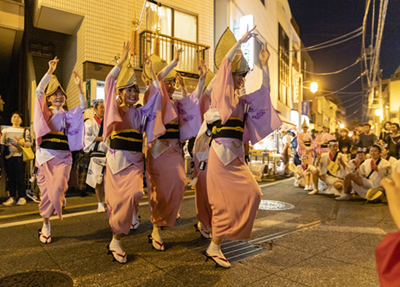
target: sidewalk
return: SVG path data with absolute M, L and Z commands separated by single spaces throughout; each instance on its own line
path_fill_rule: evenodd
M 22 283 L 29 278 L 34 282 L 36 277 L 51 276 L 59 279 L 57 286 L 379 286 L 375 264 L 374 249 L 387 233 L 397 230 L 385 204 L 366 204 L 362 201 L 338 202 L 329 196 L 318 195 L 310 196 L 303 189 L 293 187 L 293 180 L 272 183 L 272 185 L 262 183 L 263 200 L 278 200 L 295 206 L 292 210 L 259 210 L 250 243 L 260 249 L 252 254 L 242 254 L 248 244 L 241 242 L 225 242 L 222 248 L 233 266 L 229 269 L 215 268 L 215 264 L 206 261 L 202 253 L 210 242 L 200 237 L 193 227 L 196 221 L 193 192 L 182 203 L 181 216 L 174 228 L 166 228 L 162 233 L 166 249 L 164 252 L 154 251 L 146 239 L 152 228 L 149 219 L 149 211 L 144 201 L 140 209 L 142 223 L 137 230 L 122 238 L 122 243 L 128 256 L 128 263 L 124 265 L 113 262 L 111 256 L 105 252 L 112 235 L 108 225 L 106 214 L 91 213 L 78 215 L 96 209 L 95 196 L 68 198 L 68 205 L 64 212 L 66 218 L 62 221 L 51 220 L 53 242 L 48 245 L 40 244 L 36 232 L 41 226 L 41 222 L 27 223 L 25 221 L 39 219 L 36 204 L 31 203 L 21 207 L 0 207 L 0 285 L 4 286 L 4 277 L 31 271 L 40 271 L 36 273 L 22 274 L 14 277 Z M 239 260 L 229 259 L 234 253 L 242 256 Z M 3 227 L 7 223 L 18 224 L 25 223 L 21 225 Z

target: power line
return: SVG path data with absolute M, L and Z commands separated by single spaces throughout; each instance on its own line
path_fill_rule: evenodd
M 346 118 L 350 117 L 357 113 L 360 109 L 359 107 L 357 110 L 350 115 L 346 116 Z
M 326 48 L 327 47 L 339 44 L 349 40 L 362 34 L 362 27 L 357 28 L 357 29 L 346 34 L 330 40 L 311 46 L 296 50 L 288 50 L 284 52 L 291 52 L 308 51 L 320 49 L 325 48 L 325 47 L 320 47 L 326 45 L 327 45 Z M 340 41 L 337 43 L 332 44 L 328 45 L 329 44 L 329 43 L 334 42 L 341 39 L 346 37 L 356 32 L 360 32 L 355 35 L 354 35 L 347 39 Z
M 334 71 L 335 72 L 318 73 L 311 72 L 303 69 L 301 70 L 304 72 L 311 75 L 317 75 L 321 76 L 337 74 L 342 72 L 352 67 L 361 61 L 361 58 L 358 58 L 354 63 L 340 70 Z
M 359 76 L 354 80 L 353 81 L 342 88 L 336 91 L 332 92 L 330 94 L 322 95 L 326 97 L 326 96 L 334 94 L 339 92 L 345 89 L 356 82 L 361 78 L 361 75 Z
M 345 107 L 346 109 L 351 107 L 355 105 L 356 104 L 358 104 L 359 100 L 362 100 L 364 98 L 359 98 L 356 102 L 349 106 Z

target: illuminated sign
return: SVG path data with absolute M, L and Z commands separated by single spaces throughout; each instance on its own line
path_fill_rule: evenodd
M 252 68 L 253 70 L 254 58 L 254 38 L 251 38 L 248 42 L 244 43 L 241 48 L 243 55 L 248 63 L 251 70 Z M 240 33 L 241 37 L 249 30 L 253 28 L 254 26 L 254 19 L 253 15 L 247 15 L 240 18 Z

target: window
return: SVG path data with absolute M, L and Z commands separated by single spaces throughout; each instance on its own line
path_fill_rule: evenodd
M 147 2 L 146 7 L 146 30 L 156 31 L 159 27 L 161 35 L 162 34 L 174 37 L 189 41 L 197 42 L 197 15 L 178 10 L 164 5 L 158 6 L 152 3 Z
M 289 39 L 287 35 L 280 24 L 279 25 L 279 64 L 278 66 L 279 70 L 279 74 L 278 99 L 287 106 L 288 104 L 288 99 L 289 77 Z
M 192 14 L 175 8 L 169 7 L 162 4 L 158 6 L 155 4 L 147 2 L 146 7 L 146 29 L 156 33 L 158 29 L 161 34 L 175 38 L 196 43 L 198 39 L 198 18 L 196 14 Z M 198 52 L 195 45 L 191 44 L 186 44 L 179 40 L 175 41 L 168 39 L 168 41 L 165 37 L 160 40 L 160 57 L 169 61 L 173 54 L 173 47 L 178 48 L 183 48 L 185 52 L 183 56 L 191 59 L 198 56 Z M 177 69 L 189 71 L 197 71 L 197 61 L 180 61 L 178 64 Z

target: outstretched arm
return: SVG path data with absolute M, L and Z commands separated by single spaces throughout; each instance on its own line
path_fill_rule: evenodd
M 205 61 L 202 59 L 200 62 L 198 69 L 198 73 L 200 77 L 199 80 L 198 84 L 194 92 L 195 94 L 198 98 L 200 97 L 204 87 L 207 73 L 207 68 L 205 64 Z
M 182 98 L 186 98 L 188 93 L 187 92 L 184 79 L 182 77 L 178 72 L 176 78 L 176 79 L 179 83 L 181 87 L 182 97 Z
M 259 54 L 259 57 L 262 65 L 263 77 L 263 84 L 270 92 L 270 78 L 269 73 L 268 62 L 270 55 L 270 53 L 267 46 L 267 44 L 265 41 L 264 47 L 265 48 L 261 50 Z
M 146 67 L 148 68 L 151 74 L 151 76 L 153 80 L 154 86 L 158 89 L 160 89 L 160 85 L 157 79 L 153 69 L 152 62 L 150 59 L 150 56 L 146 54 L 144 54 L 145 62 Z
M 241 48 L 241 44 L 245 43 L 253 37 L 257 36 L 257 34 L 253 32 L 257 26 L 254 26 L 251 30 L 246 32 L 243 36 L 231 49 L 227 54 L 226 57 L 228 57 L 229 61 L 231 62 L 233 59 L 236 53 L 239 52 L 240 48 Z
M 45 89 L 47 85 L 51 78 L 51 76 L 55 70 L 57 66 L 59 59 L 58 60 L 56 56 L 54 59 L 49 61 L 48 64 L 49 64 L 49 68 L 46 74 L 45 74 L 37 87 L 36 92 L 36 96 L 40 98 L 44 92 Z
M 77 71 L 73 71 L 74 81 L 78 88 L 80 93 L 79 96 L 80 104 L 80 108 L 83 113 L 87 108 L 87 103 L 82 87 L 82 80 L 78 72 Z
M 173 61 L 171 61 L 169 65 L 168 65 L 160 72 L 159 77 L 160 77 L 159 80 L 163 80 L 172 70 L 172 69 L 176 67 L 180 59 L 180 56 L 183 51 L 182 48 L 175 50 L 175 56 Z

